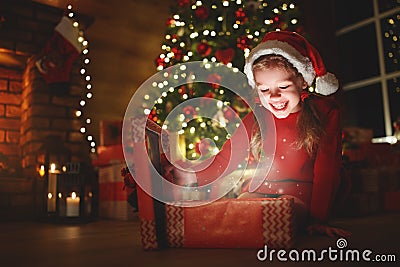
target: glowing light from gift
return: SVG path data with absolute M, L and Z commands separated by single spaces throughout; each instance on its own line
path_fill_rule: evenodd
M 53 195 L 52 197 L 52 193 L 48 193 L 48 199 L 52 199 Z

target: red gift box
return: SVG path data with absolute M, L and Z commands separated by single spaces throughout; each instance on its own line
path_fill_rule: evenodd
M 130 206 L 127 200 L 128 196 L 127 190 L 124 190 L 124 184 L 123 179 L 121 176 L 121 170 L 125 165 L 120 163 L 112 165 L 99 167 L 99 217 L 103 218 L 119 220 L 131 220 L 135 218 L 133 207 Z
M 120 144 L 121 145 L 103 146 L 99 146 L 97 150 L 97 157 L 92 160 L 92 164 L 95 166 L 104 166 L 116 164 L 123 163 L 125 162 L 122 145 Z
M 230 199 L 218 201 L 201 206 L 193 207 L 184 207 L 169 205 L 165 205 L 166 215 L 166 227 L 168 246 L 173 247 L 208 248 L 259 248 L 265 245 L 274 248 L 288 248 L 293 245 L 295 229 L 292 215 L 293 209 L 293 199 L 287 198 L 280 198 L 278 199 Z
M 138 199 L 140 226 L 140 232 L 142 240 L 142 245 L 145 250 L 158 249 L 168 247 L 215 248 L 261 248 L 265 245 L 274 248 L 287 248 L 293 245 L 295 238 L 295 229 L 293 209 L 293 199 L 289 198 L 236 199 L 225 199 L 202 205 L 187 207 L 183 205 L 175 205 L 171 202 L 166 204 L 154 199 L 142 189 L 146 188 L 149 193 L 152 189 L 152 178 L 147 154 L 152 155 L 160 151 L 145 151 L 159 146 L 161 130 L 158 126 L 144 118 L 132 119 L 132 125 L 142 125 L 146 122 L 146 135 L 132 128 L 132 137 L 134 145 L 133 162 L 136 177 L 141 177 L 141 183 L 138 188 Z M 152 159 L 153 165 L 161 164 L 161 160 Z M 159 144 L 154 147 L 154 143 Z M 162 166 L 154 166 L 157 168 Z

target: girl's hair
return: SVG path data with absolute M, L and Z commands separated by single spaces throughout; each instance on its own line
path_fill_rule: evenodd
M 302 103 L 302 109 L 297 121 L 298 138 L 292 145 L 297 149 L 304 148 L 310 156 L 314 153 L 321 136 L 324 132 L 317 112 L 311 97 L 306 97 Z M 256 70 L 275 69 L 282 69 L 298 77 L 303 77 L 297 70 L 287 59 L 280 55 L 273 54 L 269 54 L 260 57 L 253 62 L 252 68 L 253 74 Z M 260 129 L 257 123 L 253 132 L 250 144 L 252 153 L 254 157 L 259 158 L 262 146 Z M 252 91 L 256 95 L 258 94 L 256 89 Z

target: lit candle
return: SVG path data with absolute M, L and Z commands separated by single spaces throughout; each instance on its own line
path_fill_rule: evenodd
M 56 164 L 55 163 L 51 163 L 50 165 L 50 169 L 49 172 L 51 173 L 55 173 L 56 171 Z
M 67 197 L 66 200 L 66 216 L 69 217 L 75 217 L 79 216 L 79 208 L 80 198 L 76 196 L 76 192 L 72 192 L 71 197 Z
M 41 165 L 39 170 L 39 174 L 42 178 L 45 174 L 45 166 L 43 165 Z

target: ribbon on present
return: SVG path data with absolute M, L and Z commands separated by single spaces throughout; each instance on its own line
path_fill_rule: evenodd
M 158 244 L 157 239 L 155 227 L 155 221 L 153 220 L 149 220 L 141 219 L 140 222 L 140 232 L 141 236 L 142 246 L 144 250 L 153 250 L 158 248 Z
M 140 143 L 144 141 L 145 131 L 145 127 L 147 119 L 147 117 L 145 116 L 136 116 L 132 118 L 131 119 L 131 127 L 132 141 L 135 143 Z
M 165 206 L 166 210 L 167 221 L 166 219 L 167 228 L 166 226 L 167 234 L 168 246 L 171 247 L 183 247 L 184 243 L 184 208 L 179 206 L 167 205 Z
M 275 199 L 262 201 L 263 211 L 263 232 L 264 240 L 265 244 L 269 247 L 283 247 L 287 248 L 292 246 L 294 242 L 294 236 L 295 222 L 293 214 L 294 202 L 292 198 L 277 198 Z

